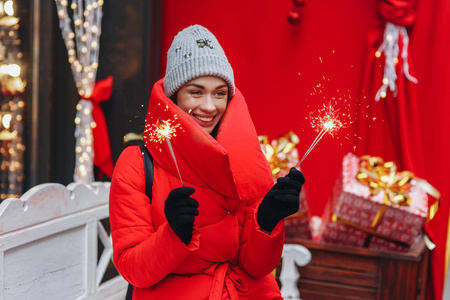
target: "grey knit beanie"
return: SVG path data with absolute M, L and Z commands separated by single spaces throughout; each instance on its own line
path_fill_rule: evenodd
M 234 76 L 232 68 L 223 50 L 215 36 L 207 29 L 199 25 L 194 25 L 181 30 L 175 37 L 167 53 L 167 65 L 164 83 L 164 91 L 168 97 L 173 96 L 183 85 L 197 77 L 206 76 L 215 76 L 224 80 L 228 84 L 230 98 L 234 95 L 235 91 Z

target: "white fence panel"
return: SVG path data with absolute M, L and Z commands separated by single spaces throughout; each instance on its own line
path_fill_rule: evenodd
M 39 185 L 31 189 L 19 199 L 7 199 L 0 204 L 0 300 L 55 299 L 111 299 L 124 299 L 127 285 L 120 275 L 101 283 L 112 254 L 111 240 L 108 236 L 100 220 L 108 218 L 109 183 L 96 182 L 90 185 L 78 184 L 63 185 L 51 183 Z M 97 263 L 98 240 L 103 245 L 103 251 Z

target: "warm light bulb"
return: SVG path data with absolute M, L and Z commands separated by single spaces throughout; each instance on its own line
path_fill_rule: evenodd
M 17 77 L 20 76 L 21 69 L 19 65 L 15 64 L 11 64 L 7 66 L 7 74 L 13 77 Z
M 4 126 L 7 130 L 10 126 L 10 124 L 12 117 L 10 114 L 5 114 L 2 119 L 3 128 Z
M 14 15 L 13 1 L 11 0 L 9 0 L 5 2 L 4 6 L 4 10 L 7 15 L 12 16 Z
M 382 91 L 380 94 L 380 96 L 381 98 L 385 98 L 386 96 L 386 92 Z
M 388 85 L 389 81 L 388 78 L 383 78 L 382 82 L 383 82 L 384 85 Z

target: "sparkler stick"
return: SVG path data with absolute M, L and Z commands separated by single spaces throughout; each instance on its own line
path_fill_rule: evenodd
M 160 117 L 159 119 L 160 123 L 163 127 L 160 132 L 161 135 L 163 135 L 167 143 L 171 154 L 175 164 L 179 177 L 179 178 L 182 185 L 183 187 L 184 185 L 179 168 L 177 162 L 173 149 L 171 145 L 170 138 L 170 133 L 174 130 L 170 128 L 170 124 L 165 124 L 164 122 Z
M 314 140 L 300 161 L 297 165 L 298 168 L 304 160 L 310 153 L 326 133 L 329 132 L 331 135 L 344 125 L 338 118 L 337 109 L 336 111 L 330 103 L 328 106 L 323 105 L 325 107 L 318 111 L 325 114 L 323 116 L 319 116 L 316 118 L 311 117 L 311 123 L 313 127 L 320 127 L 321 129 L 319 133 Z

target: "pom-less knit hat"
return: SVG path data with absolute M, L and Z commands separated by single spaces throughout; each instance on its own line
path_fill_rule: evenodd
M 173 96 L 183 85 L 197 77 L 206 76 L 215 76 L 224 80 L 228 86 L 230 99 L 234 94 L 235 90 L 234 77 L 233 71 L 223 50 L 215 36 L 207 29 L 199 25 L 194 25 L 181 30 L 175 37 L 167 53 L 167 65 L 164 83 L 164 91 L 168 97 Z

